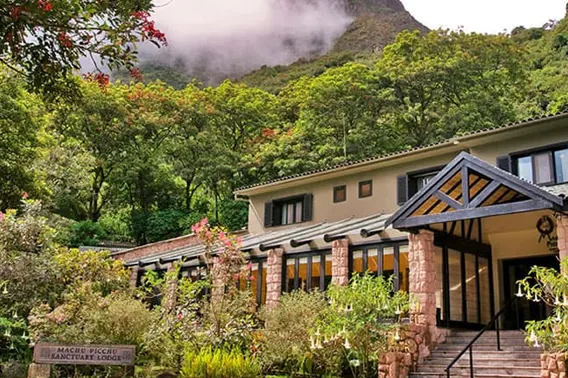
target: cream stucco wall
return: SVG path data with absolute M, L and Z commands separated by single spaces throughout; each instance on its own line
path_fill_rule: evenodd
M 254 233 L 262 233 L 269 230 L 281 229 L 289 226 L 272 227 L 266 230 L 264 228 L 264 203 L 270 200 L 308 193 L 312 193 L 314 198 L 313 207 L 313 220 L 305 225 L 327 221 L 335 221 L 353 217 L 363 217 L 381 213 L 392 213 L 398 208 L 396 196 L 397 186 L 396 180 L 398 176 L 410 172 L 445 165 L 455 157 L 460 151 L 420 160 L 405 162 L 380 169 L 332 178 L 324 181 L 309 183 L 292 188 L 265 193 L 251 198 L 249 212 L 249 232 Z M 358 183 L 367 180 L 373 180 L 373 196 L 365 198 L 358 198 Z M 340 203 L 333 203 L 333 188 L 345 184 L 347 188 L 347 200 Z
M 543 215 L 547 215 L 555 221 L 555 217 L 551 211 L 540 211 L 487 218 L 483 219 L 483 234 L 484 242 L 490 244 L 492 248 L 493 268 L 496 310 L 499 310 L 504 304 L 504 287 L 502 267 L 502 262 L 507 259 L 525 258 L 538 256 L 555 255 L 548 249 L 546 240 L 539 240 L 540 234 L 536 227 L 537 222 Z M 553 232 L 552 236 L 556 237 L 556 232 Z

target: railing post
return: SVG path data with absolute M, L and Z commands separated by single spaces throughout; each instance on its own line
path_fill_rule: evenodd
M 500 351 L 501 351 L 500 340 L 500 325 L 499 318 L 497 318 L 495 323 L 496 327 L 497 346 L 497 350 Z
M 469 350 L 470 364 L 470 378 L 474 378 L 473 369 L 473 351 L 472 353 L 473 346 L 470 346 Z
M 446 369 L 447 377 L 448 378 L 450 378 L 450 368 L 448 368 Z
M 521 329 L 520 325 L 520 321 L 519 304 L 519 300 L 517 297 L 515 300 L 515 304 L 516 320 L 517 330 L 519 330 Z

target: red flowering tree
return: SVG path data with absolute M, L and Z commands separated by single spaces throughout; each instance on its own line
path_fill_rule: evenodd
M 100 82 L 105 82 L 108 77 L 98 70 L 98 65 L 102 63 L 114 68 L 125 67 L 132 70 L 137 56 L 137 43 L 148 40 L 159 46 L 167 44 L 165 34 L 157 29 L 150 17 L 153 5 L 151 0 L 94 1 L 88 0 L 80 0 L 71 2 L 64 0 L 11 0 L 2 2 L 0 9 L 0 62 L 13 70 L 25 76 L 31 87 L 50 95 L 66 93 L 71 88 L 70 81 L 73 71 L 80 68 L 80 58 L 88 58 L 92 60 L 98 72 L 92 75 Z M 134 76 L 139 76 L 137 71 L 133 71 Z

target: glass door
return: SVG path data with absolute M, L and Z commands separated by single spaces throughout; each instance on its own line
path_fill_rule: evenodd
M 491 275 L 490 256 L 483 256 L 479 253 L 461 251 L 444 246 L 442 250 L 442 277 L 443 293 L 441 315 L 442 325 L 455 327 L 478 328 L 484 325 L 491 319 L 494 309 L 492 305 L 493 301 Z

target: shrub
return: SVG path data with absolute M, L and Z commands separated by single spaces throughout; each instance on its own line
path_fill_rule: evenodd
M 78 222 L 72 225 L 69 234 L 69 246 L 73 247 L 88 246 L 97 246 L 100 240 L 104 238 L 106 234 L 104 229 L 99 223 L 95 222 L 88 220 L 90 221 L 84 221 Z
M 393 276 L 387 279 L 383 276 L 375 277 L 369 274 L 354 275 L 348 286 L 331 286 L 327 293 L 330 305 L 324 312 L 318 323 L 316 333 L 312 333 L 312 340 L 316 350 L 325 348 L 328 342 L 334 344 L 341 339 L 344 348 L 345 362 L 353 377 L 376 377 L 378 373 L 378 355 L 395 346 L 400 317 L 409 310 L 409 299 L 407 294 L 401 291 L 394 293 Z
M 197 352 L 190 350 L 186 351 L 183 366 L 181 370 L 181 378 L 256 378 L 260 376 L 260 369 L 257 363 L 251 358 L 246 356 L 238 349 L 231 350 L 206 348 Z
M 264 372 L 281 373 L 290 375 L 300 372 L 314 372 L 313 355 L 311 348 L 309 333 L 321 317 L 327 306 L 325 298 L 322 294 L 317 292 L 307 293 L 303 291 L 295 291 L 288 294 L 283 294 L 279 307 L 263 310 L 262 317 L 266 327 L 258 334 L 255 341 L 260 347 L 258 357 Z
M 550 268 L 534 266 L 531 269 L 528 277 L 518 282 L 520 295 L 526 296 L 527 300 L 538 302 L 542 301 L 553 310 L 548 318 L 538 321 L 528 321 L 526 324 L 526 342 L 533 344 L 536 348 L 542 346 L 545 351 L 554 353 L 561 352 L 566 353 L 568 350 L 568 277 L 565 273 L 559 272 L 555 268 Z M 568 271 L 568 258 L 561 260 L 561 270 L 565 272 Z

